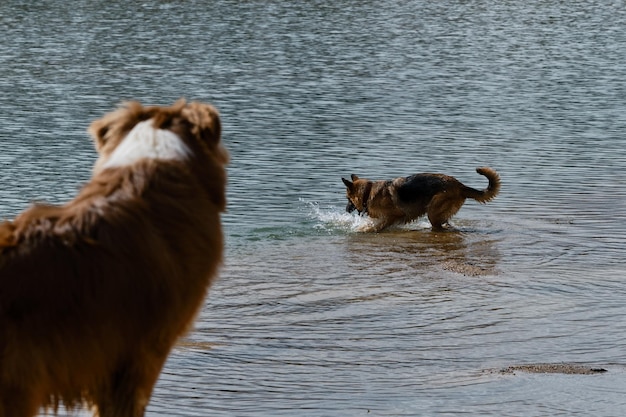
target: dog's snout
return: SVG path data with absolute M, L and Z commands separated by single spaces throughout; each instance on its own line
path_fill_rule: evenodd
M 349 200 L 346 206 L 346 211 L 349 213 L 354 212 L 352 211 L 356 210 L 356 206 Z

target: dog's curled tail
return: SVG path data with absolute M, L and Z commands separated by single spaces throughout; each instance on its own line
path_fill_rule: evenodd
M 476 169 L 476 172 L 488 178 L 489 184 L 487 188 L 483 190 L 477 190 L 470 187 L 464 186 L 463 191 L 464 198 L 472 198 L 483 204 L 488 202 L 495 198 L 499 192 L 501 184 L 500 178 L 498 174 L 494 169 L 487 167 L 481 167 Z

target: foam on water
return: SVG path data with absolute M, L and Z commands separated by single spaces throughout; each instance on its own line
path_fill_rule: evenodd
M 309 212 L 308 214 L 310 218 L 317 222 L 314 226 L 316 230 L 329 231 L 357 232 L 373 223 L 368 217 L 359 215 L 356 211 L 349 213 L 345 211 L 345 208 L 341 208 L 331 205 L 321 206 L 319 202 L 306 200 L 300 197 L 300 202 L 306 205 Z

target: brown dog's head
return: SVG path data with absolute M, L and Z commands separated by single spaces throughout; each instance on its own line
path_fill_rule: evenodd
M 139 159 L 143 156 L 161 158 L 173 157 L 177 155 L 182 157 L 186 153 L 193 153 L 198 146 L 211 153 L 222 163 L 228 162 L 228 154 L 220 144 L 221 134 L 221 125 L 218 111 L 212 105 L 195 102 L 187 103 L 183 98 L 169 107 L 143 107 L 139 102 L 128 102 L 118 109 L 93 122 L 88 130 L 95 140 L 96 148 L 100 155 L 95 167 L 96 171 L 109 164 L 119 166 L 122 161 L 132 162 L 130 158 Z M 124 144 L 127 157 L 114 162 L 110 160 L 114 152 L 124 142 L 129 142 Z M 176 143 L 171 134 L 177 135 L 181 140 L 183 147 Z M 185 145 L 191 149 L 182 150 Z
M 179 162 L 188 164 L 201 174 L 203 180 L 214 195 L 223 195 L 223 190 L 216 185 L 225 184 L 226 175 L 223 167 L 229 160 L 228 154 L 221 143 L 221 124 L 218 112 L 212 105 L 195 102 L 188 103 L 182 98 L 169 107 L 143 107 L 139 102 L 131 102 L 93 122 L 89 128 L 89 133 L 93 136 L 99 155 L 94 167 L 94 174 L 110 168 L 119 168 L 133 165 L 141 161 L 149 160 Z
M 345 210 L 349 213 L 357 210 L 359 214 L 367 213 L 367 202 L 369 191 L 371 188 L 371 182 L 365 179 L 361 179 L 353 173 L 351 176 L 352 181 L 342 178 L 343 183 L 346 185 L 346 194 L 348 202 Z

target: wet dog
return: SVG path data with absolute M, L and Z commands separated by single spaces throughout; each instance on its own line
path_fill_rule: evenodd
M 441 230 L 451 217 L 455 215 L 468 197 L 482 203 L 486 203 L 492 200 L 498 194 L 500 187 L 500 178 L 496 171 L 486 166 L 475 170 L 480 174 L 488 178 L 489 184 L 485 190 L 479 190 L 466 186 L 453 177 L 441 174 L 422 173 L 386 181 L 372 181 L 360 178 L 353 174 L 350 180 L 342 178 L 345 185 L 348 202 L 346 209 L 349 213 L 356 210 L 361 214 L 366 214 L 373 220 L 373 224 L 366 227 L 363 231 L 380 231 L 392 225 L 407 223 L 416 219 L 426 214 L 434 230 Z
M 42 407 L 56 412 L 62 402 L 69 410 L 86 405 L 93 407 L 98 417 L 138 417 L 143 415 L 164 362 L 177 339 L 189 329 L 221 264 L 223 248 L 220 214 L 225 208 L 226 164 L 229 156 L 221 143 L 220 117 L 211 105 L 181 100 L 170 107 L 144 107 L 135 101 L 93 122 L 89 127 L 99 153 L 91 181 L 84 186 L 75 199 L 62 206 L 34 205 L 13 220 L 0 224 L 0 417 L 32 417 Z

